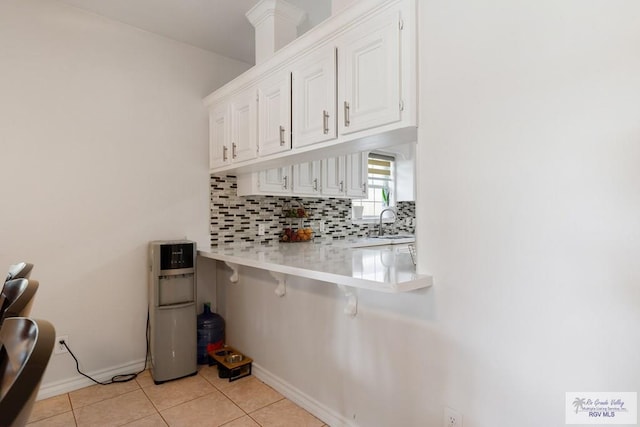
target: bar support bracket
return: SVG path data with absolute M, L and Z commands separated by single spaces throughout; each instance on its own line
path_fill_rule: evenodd
M 336 284 L 341 290 L 344 294 L 347 300 L 347 303 L 343 313 L 353 318 L 357 315 L 357 303 L 358 301 L 355 288 L 346 285 Z
M 237 283 L 239 279 L 238 274 L 238 264 L 229 262 L 228 261 L 224 261 L 225 265 L 226 265 L 232 270 L 232 274 L 229 279 L 231 283 Z
M 268 271 L 274 279 L 278 282 L 278 285 L 275 290 L 275 294 L 279 297 L 283 297 L 286 293 L 286 282 L 287 276 L 286 274 L 272 271 Z

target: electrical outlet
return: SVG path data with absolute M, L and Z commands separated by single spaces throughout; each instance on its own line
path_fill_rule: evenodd
M 263 224 L 258 224 L 258 235 L 261 236 L 265 235 L 265 225 Z
M 462 416 L 459 412 L 454 409 L 444 406 L 444 412 L 443 427 L 463 427 L 462 420 Z
M 319 231 L 322 233 L 326 232 L 325 231 L 325 222 L 324 220 L 320 220 L 319 223 Z
M 69 343 L 69 338 L 66 334 L 62 336 L 57 336 L 55 340 L 54 353 L 55 354 L 59 354 L 68 353 L 68 351 L 66 347 L 62 344 L 59 342 L 64 341 L 67 345 L 71 345 Z

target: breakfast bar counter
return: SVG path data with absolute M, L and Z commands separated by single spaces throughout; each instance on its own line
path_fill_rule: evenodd
M 234 272 L 230 281 L 237 281 L 238 265 L 267 270 L 284 286 L 285 275 L 293 275 L 331 283 L 344 287 L 358 288 L 389 293 L 407 292 L 432 286 L 432 276 L 416 273 L 408 245 L 404 244 L 363 247 L 352 247 L 357 243 L 346 240 L 315 240 L 311 242 L 262 244 L 222 244 L 206 250 L 199 250 L 197 255 L 225 262 Z

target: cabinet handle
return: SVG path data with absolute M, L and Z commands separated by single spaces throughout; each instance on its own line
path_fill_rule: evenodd
M 285 176 L 283 178 L 283 189 L 285 189 L 286 190 L 288 186 L 288 178 L 289 177 Z
M 237 156 L 236 151 L 236 147 L 237 147 L 234 141 L 232 144 L 232 157 L 234 160 Z
M 228 158 L 227 154 L 228 150 L 228 148 L 227 146 L 223 146 L 223 161 L 226 162 Z
M 349 127 L 350 125 L 350 106 L 348 102 L 346 101 L 344 101 L 344 123 L 345 127 Z
M 324 110 L 323 111 L 323 130 L 324 134 L 328 134 L 329 132 L 329 115 L 328 111 Z
M 362 184 L 363 190 L 363 194 L 366 195 L 367 193 L 367 184 L 366 182 Z
M 339 186 L 339 191 L 342 192 L 344 191 L 344 181 L 340 181 Z
M 285 130 L 283 126 L 281 126 L 279 127 L 280 137 L 280 145 L 283 146 L 285 145 Z
M 318 180 L 316 177 L 313 181 L 313 189 L 314 191 L 318 191 Z

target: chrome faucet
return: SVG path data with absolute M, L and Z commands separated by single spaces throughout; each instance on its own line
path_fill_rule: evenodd
M 383 209 L 380 214 L 379 223 L 379 229 L 378 236 L 383 236 L 383 216 L 385 212 L 389 211 L 393 213 L 394 219 L 394 223 L 397 219 L 397 215 L 395 209 L 391 207 L 390 207 Z

